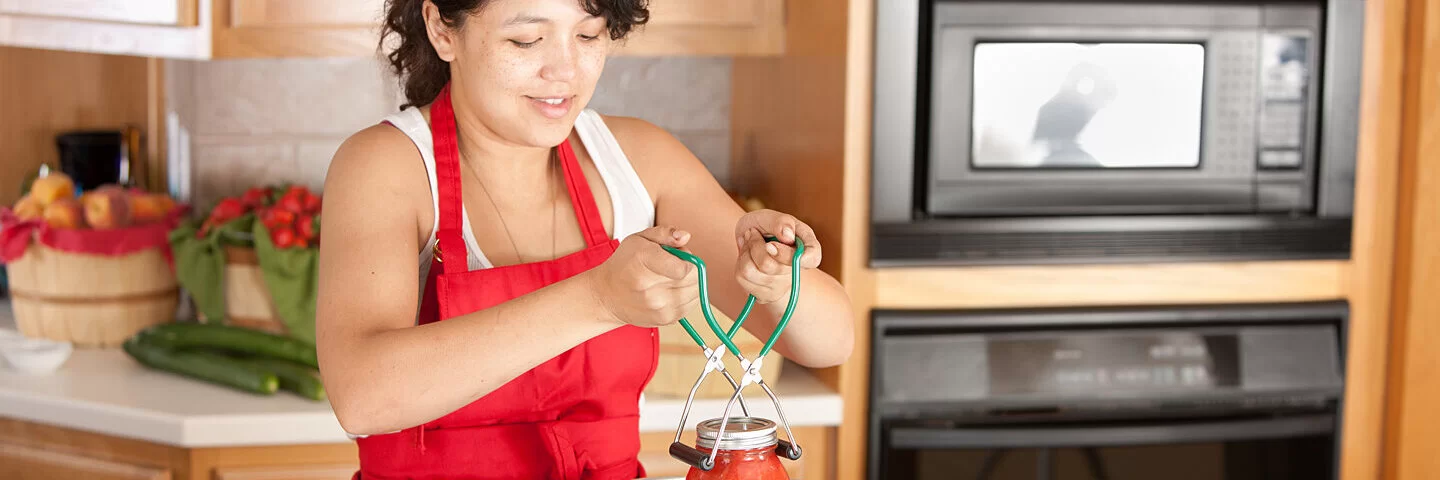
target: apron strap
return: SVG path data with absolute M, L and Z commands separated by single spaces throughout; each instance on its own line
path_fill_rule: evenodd
M 609 236 L 606 231 L 597 206 L 587 180 L 568 139 L 558 146 L 559 154 L 570 199 L 579 224 L 586 241 L 587 245 L 591 247 L 609 242 Z
M 468 256 L 463 238 L 463 202 L 457 134 L 449 84 L 447 84 L 438 95 L 431 108 L 431 127 L 436 165 L 437 184 L 440 219 L 437 234 L 437 247 L 440 251 L 440 259 L 445 273 L 450 274 L 468 271 Z

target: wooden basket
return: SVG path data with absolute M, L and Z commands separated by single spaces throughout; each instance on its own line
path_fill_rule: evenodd
M 688 335 L 681 324 L 677 322 L 659 329 L 660 339 L 660 355 L 657 370 L 652 380 L 645 390 L 647 395 L 681 398 L 686 398 L 707 361 L 701 350 Z M 696 398 L 728 398 L 735 392 L 728 381 L 718 372 L 711 372 L 700 386 L 696 393 Z M 766 358 L 761 368 L 761 375 L 772 388 L 776 386 L 779 374 L 784 361 L 783 357 L 773 350 Z M 732 340 L 745 356 L 752 359 L 763 345 L 763 340 L 757 338 L 742 328 Z M 686 317 L 701 336 L 712 348 L 720 344 L 698 308 Z M 727 369 L 738 382 L 742 371 L 734 356 L 727 353 L 724 358 Z M 715 319 L 722 328 L 728 329 L 734 322 L 717 308 L 712 308 Z M 751 395 L 750 390 L 747 386 L 747 395 Z
M 178 289 L 176 277 L 160 247 L 118 256 L 108 256 L 72 253 L 53 249 L 37 242 L 30 245 L 23 256 L 7 266 L 14 313 L 18 328 L 25 336 L 71 342 L 79 347 L 115 347 L 139 331 L 149 326 L 173 321 L 178 304 Z
M 275 308 L 261 269 L 256 251 L 252 248 L 225 246 L 224 289 L 227 324 L 284 335 L 289 332 Z

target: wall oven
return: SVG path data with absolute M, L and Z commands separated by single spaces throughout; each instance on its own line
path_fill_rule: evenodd
M 1162 2 L 1158 1 L 1020 1 L 886 0 L 877 2 L 872 193 L 873 265 L 1136 261 L 1236 258 L 1343 258 L 1349 255 L 1363 22 L 1363 0 Z
M 878 311 L 874 313 L 868 478 L 892 480 L 964 479 L 1107 480 L 1155 479 L 1232 480 L 1316 480 L 1335 479 L 1344 375 L 1343 341 L 1348 313 L 1345 303 L 1302 303 L 1274 305 L 1082 308 L 948 312 Z

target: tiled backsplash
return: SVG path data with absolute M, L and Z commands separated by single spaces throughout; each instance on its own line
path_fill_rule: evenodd
M 170 104 L 187 144 L 191 202 L 205 209 L 222 196 L 238 194 L 251 185 L 284 181 L 301 183 L 320 188 L 333 153 L 347 136 L 382 119 L 402 103 L 397 84 L 376 59 L 269 59 L 197 62 L 172 61 L 167 64 Z M 651 58 L 616 57 L 610 60 L 589 106 L 602 114 L 640 117 L 672 132 L 708 166 L 722 184 L 728 184 L 729 149 L 730 67 L 729 59 L 689 57 Z

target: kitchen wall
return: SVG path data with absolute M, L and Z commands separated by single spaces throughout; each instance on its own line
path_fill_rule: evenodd
M 219 197 L 237 194 L 255 183 L 298 182 L 320 189 L 332 155 L 346 136 L 378 121 L 403 103 L 398 86 L 376 58 L 348 58 L 344 59 L 280 59 L 211 61 L 207 62 L 173 61 L 167 62 L 168 109 L 173 114 L 170 128 L 172 184 L 188 182 L 192 202 L 199 208 L 209 208 Z M 724 58 L 678 57 L 662 58 L 611 57 L 590 106 L 603 114 L 640 117 L 672 132 L 707 164 L 723 185 L 728 185 L 730 88 L 730 59 Z

